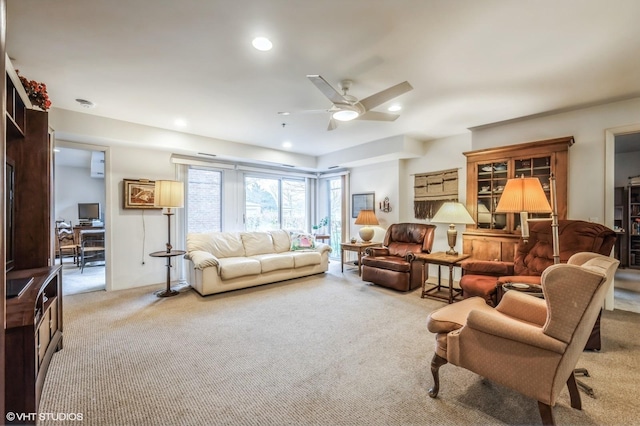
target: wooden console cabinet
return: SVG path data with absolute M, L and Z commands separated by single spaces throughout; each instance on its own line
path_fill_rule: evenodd
M 38 406 L 47 370 L 53 354 L 63 348 L 62 283 L 61 266 L 54 266 L 15 271 L 7 273 L 7 280 L 26 280 L 27 284 L 19 295 L 6 300 L 6 315 L 5 346 L 6 350 L 5 369 L 6 390 L 5 405 L 6 412 L 23 413 L 38 413 Z
M 476 224 L 468 225 L 463 235 L 463 253 L 471 255 L 474 259 L 487 260 L 513 261 L 516 246 L 520 237 L 520 216 L 516 214 L 495 213 L 495 209 L 508 179 L 523 176 L 527 177 L 534 176 L 539 178 L 548 197 L 550 200 L 550 175 L 555 175 L 558 219 L 567 219 L 567 183 L 568 149 L 574 142 L 573 136 L 560 138 L 467 152 L 463 153 L 467 158 L 467 207 Z

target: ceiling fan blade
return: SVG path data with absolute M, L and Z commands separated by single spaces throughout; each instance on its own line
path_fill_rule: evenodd
M 327 130 L 330 131 L 331 131 L 337 128 L 337 122 L 331 115 L 329 122 Z
M 356 118 L 362 120 L 387 121 L 395 121 L 400 115 L 388 113 L 373 111 L 368 111 Z
M 364 107 L 368 111 L 392 99 L 413 89 L 413 87 L 406 81 L 372 95 L 364 99 L 360 100 L 360 102 Z
M 349 104 L 347 100 L 337 91 L 322 77 L 318 75 L 307 75 L 307 78 L 328 98 L 331 102 L 339 104 Z
M 324 108 L 326 109 L 309 110 L 287 111 L 281 111 L 277 113 L 278 115 L 285 116 L 292 115 L 305 114 L 324 113 L 328 113 L 332 111 L 332 109 L 328 109 Z

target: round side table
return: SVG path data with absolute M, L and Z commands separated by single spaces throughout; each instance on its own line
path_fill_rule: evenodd
M 156 296 L 161 297 L 168 297 L 177 295 L 179 292 L 170 288 L 170 271 L 172 266 L 171 262 L 171 258 L 177 256 L 184 255 L 187 251 L 177 250 L 172 250 L 168 252 L 166 251 L 159 251 L 148 254 L 152 257 L 166 258 L 167 276 L 166 289 L 156 292 Z

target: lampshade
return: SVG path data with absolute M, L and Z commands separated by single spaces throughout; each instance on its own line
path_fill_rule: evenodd
M 154 204 L 156 207 L 171 208 L 182 208 L 184 205 L 184 197 L 183 182 L 179 181 L 163 180 L 156 180 L 155 185 Z
M 465 224 L 475 224 L 473 219 L 463 204 L 458 202 L 445 202 L 430 221 L 433 223 Z
M 497 213 L 514 213 L 518 212 L 541 213 L 551 213 L 552 211 L 539 179 L 535 177 L 522 177 L 508 180 L 495 211 Z
M 360 238 L 365 242 L 369 242 L 373 238 L 375 233 L 373 228 L 370 227 L 370 225 L 380 225 L 375 215 L 374 210 L 361 210 L 358 215 L 355 222 L 356 225 L 364 225 L 359 232 Z
M 355 222 L 356 225 L 379 225 L 379 223 L 377 219 L 373 210 L 361 210 L 358 215 Z

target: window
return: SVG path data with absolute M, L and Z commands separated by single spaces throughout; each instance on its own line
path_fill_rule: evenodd
M 190 166 L 188 170 L 187 193 L 187 232 L 213 232 L 222 230 L 222 172 L 218 170 Z
M 306 229 L 306 209 L 307 203 L 306 184 L 304 179 L 299 179 L 279 177 L 266 177 L 245 175 L 245 231 L 261 231 L 277 229 Z
M 340 243 L 342 240 L 342 201 L 343 197 L 342 184 L 342 177 L 330 178 L 328 182 L 329 190 L 330 227 L 330 243 L 333 250 L 332 255 L 336 258 L 341 252 L 340 247 Z

